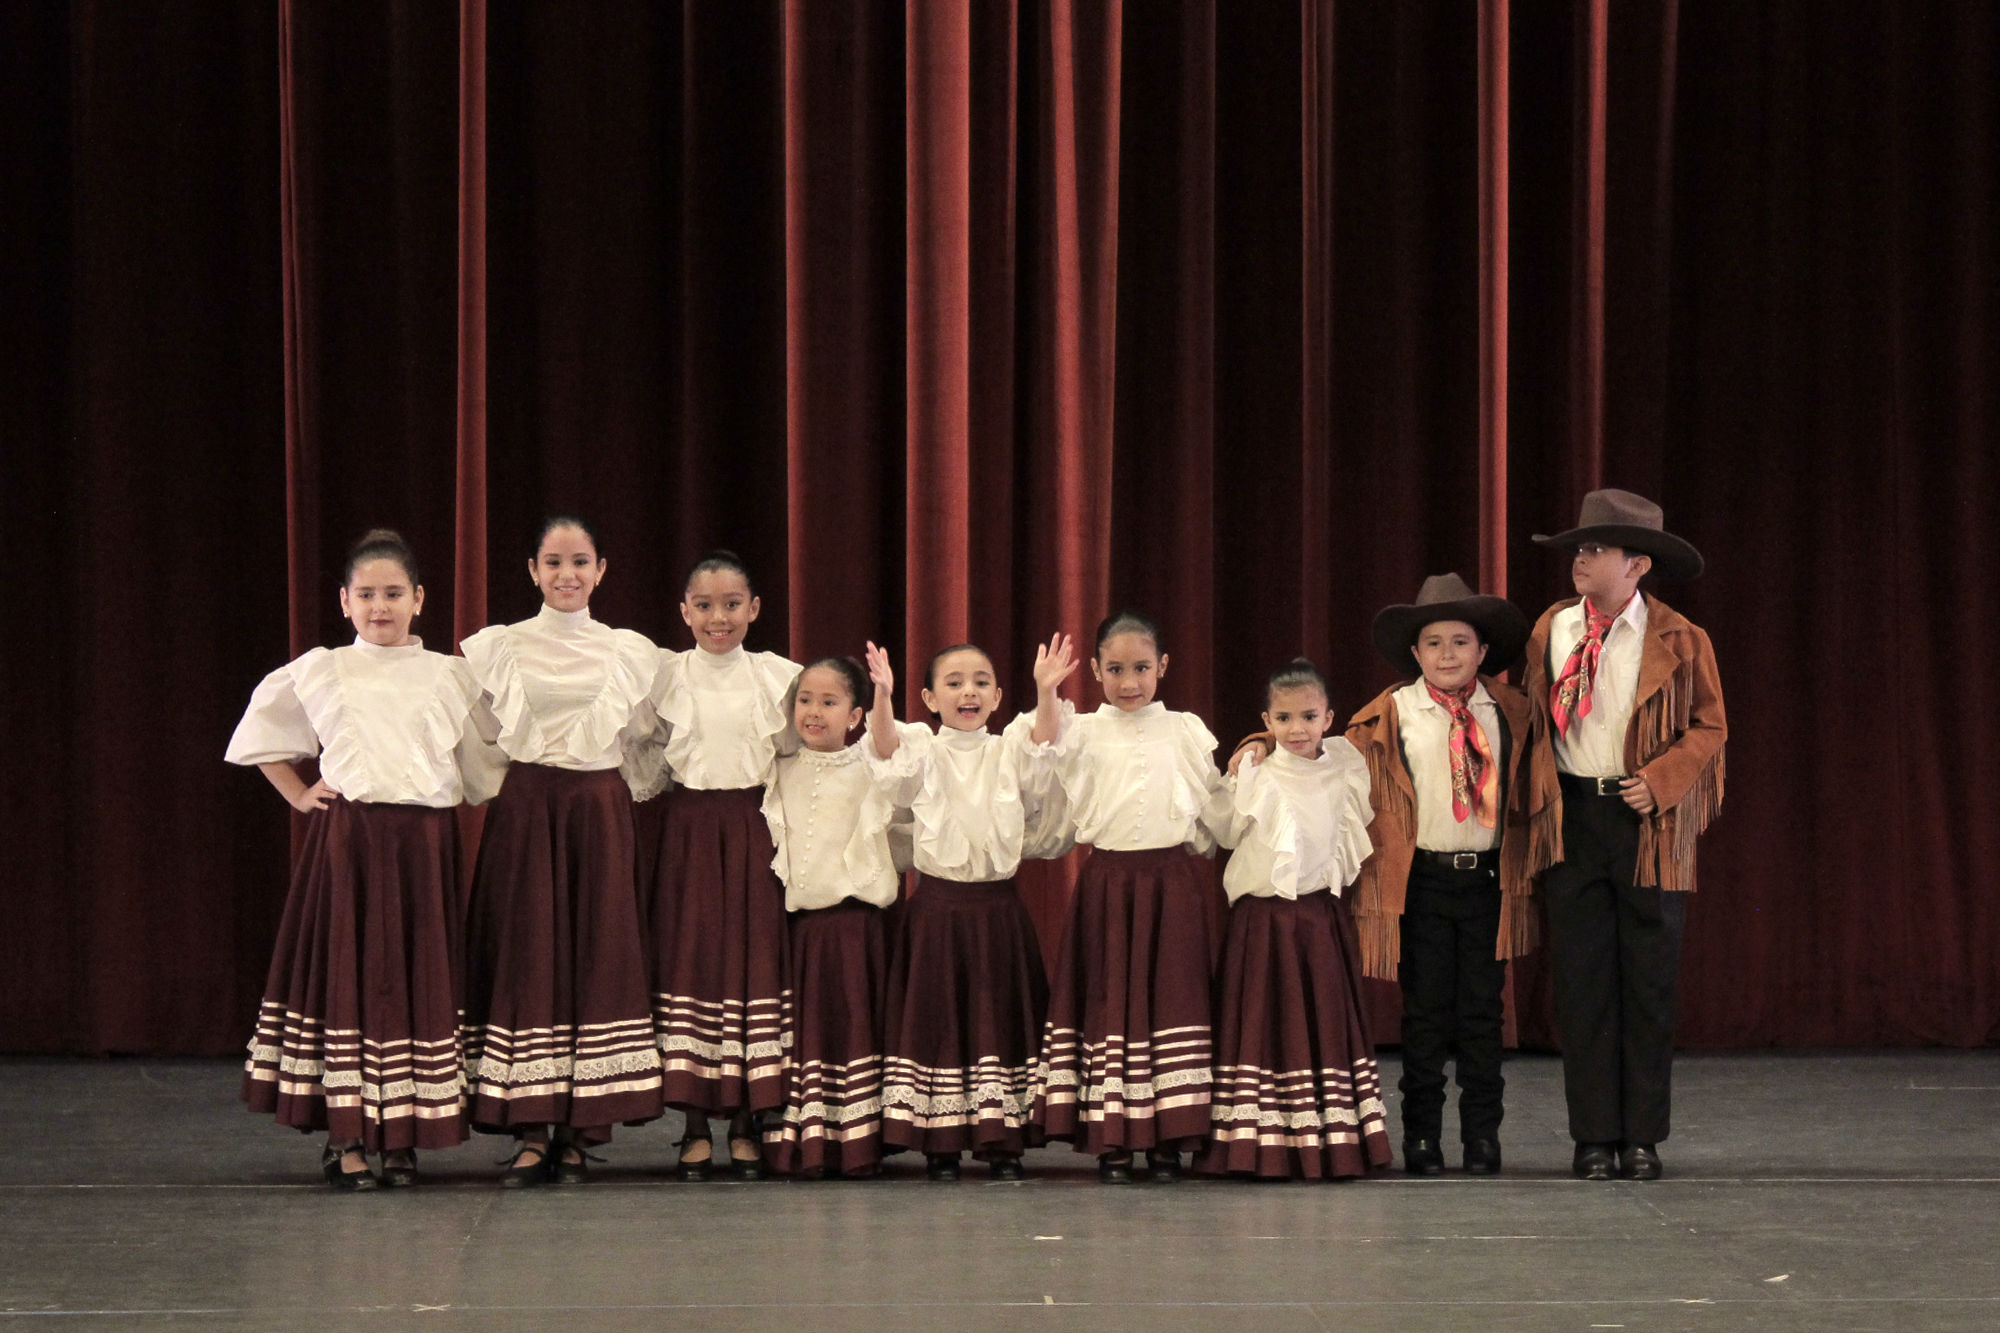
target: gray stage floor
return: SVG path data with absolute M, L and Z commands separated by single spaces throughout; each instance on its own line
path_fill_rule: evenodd
M 1503 1177 L 1414 1180 L 1394 1171 L 1346 1185 L 1203 1183 L 1105 1188 L 1066 1150 L 1032 1154 L 1027 1182 L 995 1185 L 973 1166 L 958 1185 L 931 1184 L 907 1157 L 876 1183 L 681 1184 L 670 1177 L 678 1120 L 622 1133 L 588 1187 L 504 1193 L 493 1186 L 496 1140 L 424 1159 L 432 1184 L 410 1191 L 338 1196 L 317 1183 L 315 1145 L 239 1109 L 229 1063 L 0 1061 L 0 1109 L 9 1133 L 0 1164 L 0 1333 L 29 1328 L 712 1329 L 1995 1329 L 2000 1319 L 2000 1051 L 1683 1057 L 1677 1067 L 1676 1135 L 1663 1149 L 1667 1180 L 1589 1185 L 1569 1178 L 1558 1063 L 1543 1056 L 1511 1060 Z

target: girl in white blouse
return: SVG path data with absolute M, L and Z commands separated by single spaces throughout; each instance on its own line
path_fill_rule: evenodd
M 1204 1172 L 1321 1179 L 1354 1177 L 1390 1160 L 1377 1068 L 1367 1028 L 1359 947 L 1344 892 L 1370 854 L 1370 780 L 1366 761 L 1345 737 L 1324 738 L 1332 718 L 1324 677 L 1302 657 L 1277 670 L 1267 681 L 1264 721 L 1278 746 L 1266 761 L 1242 768 L 1212 799 L 1209 821 L 1222 845 L 1235 848 L 1223 877 L 1231 908 L 1218 991 L 1212 1140 L 1197 1164 Z
M 884 1139 L 891 1147 L 925 1152 L 931 1179 L 956 1180 L 963 1151 L 987 1160 L 996 1179 L 1020 1179 L 1032 1080 L 1047 1006 L 1047 981 L 1032 921 L 1016 890 L 1014 876 L 1023 857 L 1062 855 L 1070 846 L 1054 752 L 1066 710 L 1057 689 L 1076 667 L 1071 640 L 1060 633 L 1038 649 L 1034 670 L 1039 704 L 996 735 L 985 727 L 1002 696 L 990 657 L 973 644 L 953 645 L 932 656 L 921 697 L 939 720 L 937 730 L 896 722 L 892 699 L 894 672 L 887 652 L 870 643 L 867 657 L 875 688 L 867 751 L 872 769 L 897 805 L 910 808 L 916 888 L 901 910 L 890 961 L 883 1098 Z
M 661 1063 L 652 1036 L 638 908 L 631 792 L 618 769 L 628 754 L 652 738 L 657 724 L 649 696 L 658 652 L 646 637 L 594 621 L 589 598 L 609 569 L 588 523 L 568 516 L 546 520 L 528 571 L 544 602 L 531 620 L 482 630 L 463 641 L 463 651 L 500 724 L 499 743 L 514 763 L 483 827 L 469 919 L 468 1062 L 475 1126 L 519 1138 L 519 1147 L 501 1181 L 511 1187 L 587 1180 L 585 1146 L 608 1141 L 613 1125 L 654 1119 L 663 1113 Z
M 788 745 L 787 695 L 800 669 L 779 654 L 745 651 L 742 641 L 762 608 L 745 565 L 730 551 L 712 551 L 697 561 L 685 581 L 681 613 L 696 639 L 694 650 L 658 653 L 651 701 L 664 723 L 663 744 L 646 760 L 657 774 L 641 783 L 642 797 L 672 783 L 662 817 L 648 820 L 649 839 L 642 851 L 641 884 L 652 924 L 654 1029 L 665 1067 L 665 1099 L 688 1114 L 679 1167 L 683 1179 L 706 1179 L 712 1158 L 709 1118 L 728 1117 L 731 1164 L 739 1179 L 763 1174 L 756 1116 L 784 1104 L 783 1009 L 788 978 L 784 888 L 771 868 L 775 850 L 763 816 L 763 790 L 781 746 Z
M 765 1123 L 765 1155 L 776 1170 L 808 1176 L 877 1174 L 881 1156 L 882 1004 L 889 950 L 885 911 L 897 898 L 902 878 L 892 859 L 888 830 L 895 808 L 871 777 L 859 745 L 847 745 L 847 737 L 861 722 L 866 677 L 851 659 L 829 656 L 806 666 L 796 682 L 790 717 L 804 748 L 778 758 L 762 807 L 776 850 L 773 867 L 785 886 L 791 984 L 784 1106 Z
M 1107 699 L 1097 711 L 1077 717 L 1059 744 L 1059 773 L 1078 842 L 1092 847 L 1075 888 L 1069 928 L 1058 961 L 1037 1072 L 1031 1124 L 1049 1138 L 1067 1139 L 1099 1160 L 1100 1178 L 1111 1184 L 1130 1181 L 1132 1152 L 1144 1148 L 1156 1182 L 1178 1178 L 1180 1149 L 1200 1144 L 1208 1132 L 1212 1073 L 1210 984 L 1219 949 L 1225 904 L 1206 858 L 1215 844 L 1202 816 L 1220 779 L 1213 759 L 1215 740 L 1200 718 L 1166 709 L 1154 696 L 1170 660 L 1155 623 L 1137 612 L 1120 611 L 1099 624 L 1092 667 Z
M 347 560 L 339 604 L 357 633 L 351 646 L 314 649 L 262 680 L 227 747 L 228 762 L 259 766 L 275 788 L 308 819 L 246 1065 L 242 1093 L 249 1106 L 301 1131 L 326 1130 L 323 1172 L 335 1187 L 364 1190 L 378 1184 L 362 1154 L 381 1153 L 383 1185 L 416 1183 L 416 1149 L 453 1147 L 466 1137 L 459 1025 L 463 983 L 458 831 L 452 807 L 490 799 L 505 770 L 491 743 L 497 728 L 464 661 L 424 649 L 409 627 L 424 601 L 414 556 L 398 534 L 376 528 L 354 545 Z M 309 787 L 293 766 L 316 756 L 321 774 Z

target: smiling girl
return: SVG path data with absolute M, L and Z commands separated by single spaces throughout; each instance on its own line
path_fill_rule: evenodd
M 775 851 L 763 814 L 764 791 L 780 748 L 789 748 L 787 697 L 800 668 L 777 653 L 746 651 L 742 642 L 762 609 L 748 569 L 734 553 L 717 549 L 698 558 L 686 577 L 680 611 L 695 640 L 694 649 L 659 653 L 652 702 L 665 724 L 657 790 L 671 783 L 658 833 L 642 853 L 639 889 L 648 901 L 653 941 L 653 1024 L 665 1067 L 666 1101 L 687 1113 L 679 1167 L 683 1179 L 706 1179 L 712 1160 L 709 1118 L 728 1117 L 732 1168 L 740 1179 L 762 1175 L 757 1115 L 784 1104 L 783 1011 L 788 979 L 784 888 L 771 867 Z
M 1218 953 L 1223 902 L 1204 859 L 1215 844 L 1202 818 L 1220 779 L 1213 760 L 1215 740 L 1200 718 L 1168 709 L 1154 697 L 1170 663 L 1159 630 L 1149 617 L 1123 610 L 1100 623 L 1091 667 L 1107 699 L 1095 712 L 1078 717 L 1059 743 L 1058 769 L 1079 843 L 1092 846 L 1077 883 L 1044 1033 L 1030 1122 L 1048 1137 L 1066 1139 L 1099 1159 L 1100 1178 L 1112 1184 L 1130 1181 L 1132 1152 L 1145 1149 L 1154 1181 L 1177 1179 L 1181 1149 L 1198 1145 L 1208 1134 L 1212 1075 L 1210 985 Z
M 382 1185 L 411 1185 L 417 1181 L 415 1149 L 453 1147 L 467 1137 L 458 1024 L 463 984 L 458 830 L 452 807 L 488 800 L 499 786 L 505 763 L 490 743 L 498 730 L 464 661 L 427 650 L 409 630 L 425 599 L 414 556 L 399 534 L 376 528 L 351 549 L 338 599 L 357 636 L 349 647 L 313 649 L 263 680 L 228 745 L 228 762 L 258 766 L 287 802 L 309 817 L 246 1064 L 242 1095 L 249 1106 L 301 1131 L 326 1130 L 323 1174 L 338 1189 L 375 1188 L 363 1152 L 382 1154 Z M 309 786 L 293 766 L 318 755 L 321 775 Z
M 469 918 L 468 1059 L 475 1125 L 521 1141 L 501 1183 L 511 1187 L 587 1180 L 585 1146 L 609 1141 L 613 1127 L 662 1115 L 660 1059 L 652 1040 L 636 897 L 632 795 L 618 768 L 657 728 L 649 697 L 658 651 L 643 635 L 602 625 L 590 616 L 589 601 L 609 570 L 590 524 L 564 515 L 545 520 L 528 571 L 543 604 L 532 620 L 480 630 L 461 648 L 501 723 L 500 744 L 514 762 L 484 826 Z
M 885 909 L 895 902 L 902 880 L 892 858 L 888 829 L 895 809 L 868 772 L 860 745 L 847 745 L 848 736 L 861 722 L 867 679 L 849 658 L 829 656 L 807 666 L 798 678 L 790 716 L 804 748 L 777 759 L 762 809 L 776 849 L 774 867 L 785 887 L 792 985 L 785 1103 L 764 1133 L 766 1157 L 776 1170 L 813 1177 L 874 1175 L 882 1154 L 883 997 L 889 949 Z

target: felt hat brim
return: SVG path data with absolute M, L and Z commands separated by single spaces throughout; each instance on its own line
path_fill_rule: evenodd
M 1704 568 L 1703 556 L 1690 543 L 1668 532 L 1648 527 L 1619 524 L 1602 524 L 1575 528 L 1555 535 L 1536 534 L 1531 539 L 1537 546 L 1569 552 L 1582 543 L 1593 542 L 1647 555 L 1653 560 L 1653 572 L 1670 579 L 1689 580 L 1700 576 Z
M 1514 666 L 1521 656 L 1531 630 L 1524 614 L 1507 599 L 1484 595 L 1475 595 L 1458 600 L 1425 604 L 1395 604 L 1381 610 L 1373 621 L 1373 640 L 1378 651 L 1396 669 L 1406 672 L 1416 669 L 1412 651 L 1424 626 L 1441 621 L 1461 621 L 1472 625 L 1489 647 L 1479 673 L 1494 676 Z

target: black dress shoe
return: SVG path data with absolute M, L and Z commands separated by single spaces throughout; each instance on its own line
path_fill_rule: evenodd
M 1470 1175 L 1496 1175 L 1500 1173 L 1502 1157 L 1499 1143 L 1493 1138 L 1481 1138 L 1466 1142 L 1463 1146 L 1463 1170 Z
M 348 1172 L 342 1169 L 342 1158 L 347 1149 L 339 1149 L 329 1146 L 323 1150 L 322 1169 L 327 1182 L 337 1189 L 348 1191 L 363 1191 L 376 1189 L 378 1185 L 377 1177 L 364 1164 L 358 1171 Z
M 958 1153 L 945 1154 L 927 1154 L 927 1176 L 931 1181 L 946 1182 L 957 1181 L 960 1177 L 960 1167 Z
M 1177 1182 L 1181 1175 L 1181 1164 L 1178 1152 L 1158 1149 L 1147 1151 L 1147 1164 L 1149 1179 L 1154 1183 L 1164 1184 Z
M 1649 1181 L 1659 1179 L 1663 1173 L 1663 1167 L 1654 1145 L 1634 1144 L 1628 1146 L 1620 1153 L 1618 1167 L 1620 1176 L 1628 1179 Z
M 513 1158 L 507 1159 L 508 1164 L 500 1179 L 501 1187 L 513 1189 L 532 1187 L 546 1183 L 551 1177 L 549 1162 L 550 1151 L 547 1145 L 522 1143 Z M 526 1164 L 518 1164 L 522 1153 L 535 1153 L 535 1160 Z
M 1098 1172 L 1101 1183 L 1112 1184 L 1127 1184 L 1132 1182 L 1131 1161 L 1129 1155 L 1114 1155 L 1108 1154 L 1098 1158 Z
M 990 1164 L 991 1175 L 994 1180 L 1007 1181 L 1021 1181 L 1024 1177 L 1024 1171 L 1021 1159 L 1017 1156 L 1004 1156 L 994 1158 Z
M 549 1170 L 551 1182 L 563 1185 L 575 1185 L 589 1183 L 589 1162 L 593 1160 L 604 1160 L 586 1152 L 576 1142 L 564 1141 L 555 1146 L 550 1159 Z M 566 1160 L 568 1153 L 576 1153 L 578 1161 L 573 1162 Z
M 385 1153 L 379 1179 L 384 1187 L 403 1188 L 415 1186 L 419 1180 L 415 1150 L 403 1150 L 402 1153 Z
M 1444 1160 L 1438 1140 L 1434 1138 L 1405 1138 L 1403 1146 L 1406 1173 L 1421 1176 L 1440 1174 L 1444 1168 Z
M 1592 1181 L 1608 1181 L 1615 1178 L 1617 1171 L 1617 1161 L 1613 1145 L 1598 1143 L 1579 1143 L 1576 1148 L 1573 1164 L 1573 1171 L 1577 1178 Z

